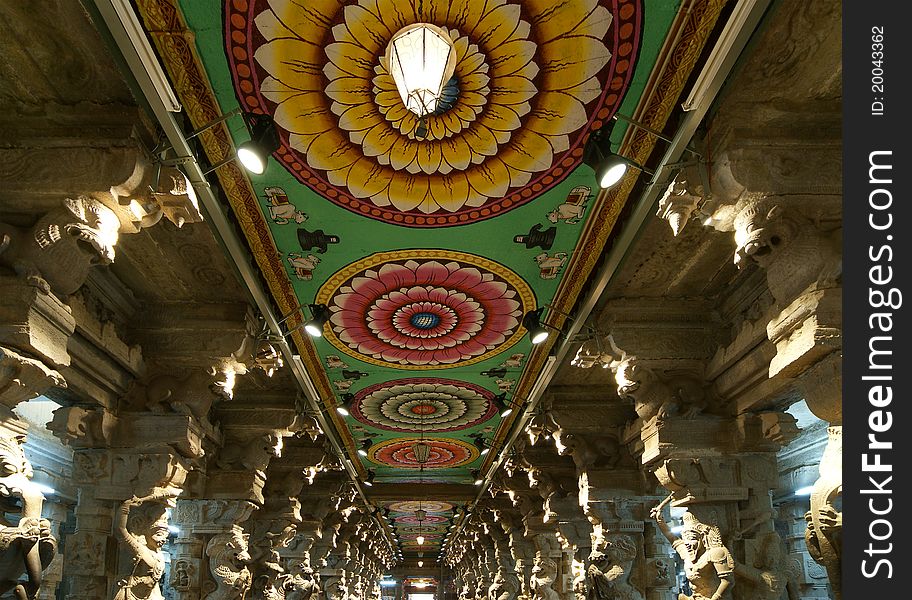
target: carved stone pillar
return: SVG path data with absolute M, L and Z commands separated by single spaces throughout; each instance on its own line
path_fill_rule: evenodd
M 114 574 L 108 567 L 108 557 L 114 558 L 114 543 L 111 535 L 114 516 L 115 502 L 97 498 L 95 485 L 78 486 L 78 498 L 75 510 L 76 524 L 75 532 L 67 538 L 67 545 L 64 562 L 64 576 L 67 580 L 68 600 L 109 600 Z M 109 467 L 107 451 L 82 450 L 74 453 L 74 480 L 79 481 L 91 481 L 101 478 Z
M 793 417 L 780 413 L 763 413 L 759 415 L 746 414 L 734 419 L 703 416 L 693 419 L 674 418 L 656 419 L 643 429 L 644 451 L 642 461 L 654 471 L 661 484 L 672 492 L 668 499 L 675 506 L 686 508 L 684 523 L 685 532 L 697 532 L 712 544 L 724 545 L 731 558 L 731 567 L 726 578 L 734 589 L 723 594 L 737 598 L 775 598 L 786 586 L 788 575 L 780 540 L 774 529 L 770 491 L 779 485 L 775 453 L 780 443 L 789 441 L 797 432 Z M 712 593 L 708 586 L 700 593 Z M 681 555 L 683 547 L 675 547 Z
M 126 586 L 131 579 L 152 577 L 164 563 L 159 551 L 161 564 L 131 563 L 136 554 L 134 543 L 150 544 L 150 538 L 166 525 L 165 510 L 182 491 L 187 475 L 202 454 L 203 432 L 190 416 L 174 414 L 124 413 L 119 416 L 101 408 L 89 410 L 78 407 L 64 407 L 56 411 L 49 427 L 64 442 L 74 448 L 74 484 L 77 488 L 76 529 L 64 561 L 64 574 L 70 577 L 69 588 L 74 598 L 99 599 L 113 593 L 112 577 L 122 576 Z M 115 534 L 122 543 L 118 547 L 110 537 Z M 108 567 L 119 563 L 120 567 L 111 573 Z M 139 572 L 147 567 L 149 573 Z
M 233 592 L 240 597 L 250 588 L 251 576 L 247 564 L 250 558 L 247 548 L 247 539 L 240 525 L 256 510 L 256 505 L 248 500 L 182 500 L 178 501 L 177 506 L 172 515 L 172 520 L 179 530 L 175 544 L 177 549 L 172 559 L 170 585 L 179 600 L 197 600 L 230 597 Z
M 9 277 L 0 277 L 0 461 L 3 465 L 0 486 L 8 499 L 19 507 L 8 512 L 18 513 L 18 522 L 13 525 L 0 527 L 0 531 L 7 540 L 0 557 L 7 566 L 7 583 L 11 587 L 21 578 L 25 594 L 36 595 L 42 588 L 42 572 L 49 566 L 56 553 L 56 541 L 52 534 L 49 521 L 42 514 L 44 495 L 31 481 L 32 467 L 23 450 L 28 424 L 12 412 L 19 403 L 32 399 L 53 387 L 65 387 L 64 379 L 56 369 L 68 365 L 70 359 L 66 349 L 67 340 L 76 327 L 69 309 L 56 298 L 21 280 Z M 10 239 L 0 230 L 0 245 Z

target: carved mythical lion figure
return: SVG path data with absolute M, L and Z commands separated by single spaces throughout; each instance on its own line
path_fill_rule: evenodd
M 206 596 L 204 600 L 240 600 L 244 598 L 247 591 L 251 585 L 251 573 L 247 566 L 251 558 L 247 550 L 247 542 L 243 534 L 238 531 L 231 531 L 214 536 L 207 545 L 206 552 L 210 562 L 210 570 L 217 585 L 216 589 Z
M 778 302 L 788 302 L 811 285 L 821 289 L 833 287 L 841 277 L 841 245 L 839 239 L 840 230 L 827 234 L 809 219 L 771 198 L 763 198 L 749 203 L 736 217 L 733 223 L 736 246 L 734 262 L 740 269 L 752 261 L 767 270 L 769 289 Z
M 11 268 L 19 275 L 46 293 L 52 290 L 65 296 L 74 293 L 84 282 L 92 266 L 110 264 L 114 259 L 120 223 L 114 212 L 95 200 L 81 196 L 74 199 L 66 198 L 62 207 L 51 211 L 39 219 L 31 229 L 25 230 L 0 223 L 0 263 Z
M 531 573 L 530 587 L 533 593 L 534 600 L 559 600 L 559 595 L 552 587 L 557 578 L 557 566 L 553 559 L 547 557 L 537 558 Z

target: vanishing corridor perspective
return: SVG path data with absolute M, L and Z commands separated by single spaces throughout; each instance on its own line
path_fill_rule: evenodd
M 78 600 L 839 600 L 842 511 L 841 435 L 842 281 L 841 4 L 832 0 L 36 0 L 0 3 L 0 494 L 0 598 Z

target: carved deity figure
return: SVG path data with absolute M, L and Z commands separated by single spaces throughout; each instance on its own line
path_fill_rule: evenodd
M 537 557 L 531 573 L 530 587 L 535 600 L 559 600 L 559 594 L 552 587 L 557 578 L 557 564 L 551 558 L 545 557 Z
M 491 585 L 488 590 L 487 600 L 514 600 L 517 596 L 519 592 L 519 582 L 517 576 L 512 573 L 505 573 L 501 570 L 498 570 Z
M 0 438 L 0 514 L 16 512 L 21 513 L 18 525 L 14 527 L 0 517 L 0 595 L 12 589 L 17 600 L 31 600 L 37 597 L 42 579 L 42 572 L 50 563 L 56 552 L 56 541 L 51 535 L 49 522 L 41 517 L 43 495 L 30 480 L 32 469 L 22 450 L 20 437 Z M 28 579 L 20 583 L 19 578 L 24 573 Z
M 733 577 L 735 565 L 734 560 L 730 552 L 723 544 L 718 526 L 701 523 L 690 511 L 683 514 L 684 529 L 680 538 L 674 536 L 664 519 L 661 512 L 664 502 L 651 510 L 651 515 L 655 520 L 659 529 L 684 561 L 684 572 L 692 590 L 692 595 L 679 594 L 679 600 L 716 600 L 731 598 L 729 588 L 734 584 Z
M 637 547 L 635 542 L 629 535 L 617 535 L 609 537 L 603 537 L 599 540 L 590 555 L 590 564 L 587 570 L 588 592 L 587 598 L 594 600 L 643 600 L 642 594 L 628 582 L 637 553 Z
M 834 595 L 837 599 L 841 598 L 841 586 L 840 582 L 841 570 L 842 522 L 842 512 L 838 510 L 829 503 L 824 503 L 815 514 L 813 510 L 806 513 L 805 518 L 807 525 L 805 532 L 805 539 L 809 554 L 815 561 L 824 566 L 827 572 Z
M 209 567 L 217 588 L 207 595 L 204 600 L 242 600 L 251 586 L 251 573 L 247 566 L 251 559 L 247 549 L 247 539 L 240 531 L 230 531 L 213 536 L 207 545 L 206 554 L 209 558 Z
M 115 524 L 115 534 L 118 540 L 125 545 L 133 556 L 131 573 L 117 583 L 118 589 L 113 600 L 163 600 L 159 582 L 164 572 L 165 558 L 162 549 L 169 535 L 164 507 L 143 507 L 148 509 L 155 508 L 136 515 L 130 520 L 131 511 L 147 502 L 155 503 L 170 497 L 163 492 L 157 492 L 141 498 L 135 496 L 123 502 L 120 507 Z M 133 526 L 133 532 L 128 527 L 128 522 Z
M 760 600 L 780 600 L 787 590 L 789 600 L 798 600 L 798 590 L 791 577 L 784 558 L 781 539 L 777 533 L 771 532 L 761 536 L 759 547 L 753 565 L 737 563 L 735 569 L 736 576 L 746 579 L 748 585 L 753 586 L 749 598 Z

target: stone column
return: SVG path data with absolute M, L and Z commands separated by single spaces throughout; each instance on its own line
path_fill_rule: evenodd
M 247 564 L 250 558 L 247 548 L 247 539 L 241 526 L 258 507 L 248 499 L 232 500 L 188 500 L 180 499 L 172 515 L 172 520 L 179 530 L 175 544 L 177 549 L 172 559 L 170 585 L 179 600 L 214 599 L 223 597 L 230 592 L 243 593 L 250 587 L 251 577 Z
M 43 587 L 45 595 L 52 593 L 56 582 L 43 586 L 41 574 L 50 564 L 56 553 L 56 541 L 52 534 L 50 523 L 43 514 L 44 496 L 31 480 L 32 468 L 21 445 L 25 442 L 28 424 L 13 413 L 15 407 L 55 387 L 65 387 L 66 383 L 58 371 L 71 362 L 66 348 L 68 340 L 75 330 L 75 322 L 68 307 L 53 295 L 45 292 L 38 282 L 0 276 L 0 459 L 4 465 L 1 484 L 20 506 L 18 521 L 14 526 L 0 527 L 8 542 L 0 557 L 9 565 L 9 578 L 25 580 L 25 593 L 37 595 Z M 9 243 L 12 232 L 4 233 L 0 225 L 0 243 Z M 27 569 L 37 574 L 28 576 Z
M 115 507 L 114 502 L 99 498 L 96 493 L 97 487 L 90 483 L 101 479 L 110 467 L 108 453 L 103 450 L 81 450 L 74 453 L 74 480 L 89 483 L 77 487 L 77 504 L 75 509 L 76 525 L 75 532 L 68 537 L 63 572 L 64 577 L 67 581 L 68 600 L 108 600 L 113 583 L 113 573 L 108 566 L 109 550 L 113 559 L 113 540 L 111 536 Z
M 114 579 L 131 577 L 133 551 L 131 540 L 141 538 L 145 540 L 166 525 L 164 517 L 166 507 L 171 506 L 182 491 L 188 474 L 203 453 L 204 431 L 190 415 L 123 412 L 120 416 L 101 408 L 89 410 L 75 406 L 58 409 L 48 427 L 65 443 L 74 448 L 74 481 L 79 494 L 76 509 L 76 531 L 72 537 L 64 563 L 64 575 L 70 577 L 69 590 L 74 599 L 99 600 L 114 592 Z M 125 530 L 117 526 L 120 509 L 130 513 Z M 111 540 L 112 534 L 119 537 L 120 545 Z M 124 502 L 134 498 L 142 499 L 139 503 Z M 120 568 L 112 572 L 109 567 L 119 564 Z

